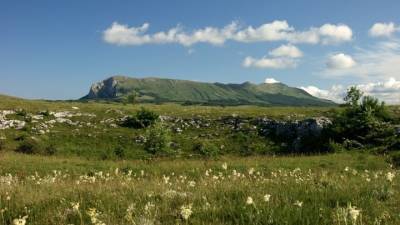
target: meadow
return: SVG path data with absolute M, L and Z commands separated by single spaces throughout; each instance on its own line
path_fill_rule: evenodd
M 337 108 L 236 106 L 232 107 L 204 106 L 184 106 L 176 104 L 127 104 L 107 102 L 92 102 L 25 100 L 0 95 L 1 123 L 3 127 L 0 131 L 0 224 L 13 225 L 93 224 L 97 225 L 194 224 L 337 224 L 345 225 L 378 224 L 400 225 L 400 185 L 399 170 L 388 155 L 360 149 L 350 151 L 342 150 L 331 153 L 297 154 L 281 155 L 277 144 L 258 135 L 258 128 L 252 123 L 262 117 L 282 121 L 300 120 L 313 117 L 329 117 L 343 109 Z M 160 116 L 166 140 L 148 132 L 150 128 L 137 129 L 120 125 L 125 118 L 140 111 L 143 107 Z M 152 137 L 168 142 L 168 151 L 152 153 L 146 144 Z M 393 106 L 389 109 L 399 119 L 400 107 Z
M 384 157 L 368 155 L 363 153 L 347 153 L 318 156 L 298 157 L 224 157 L 217 160 L 180 160 L 160 159 L 149 161 L 90 161 L 79 158 L 72 158 L 33 156 L 11 153 L 1 155 L 0 180 L 0 220 L 2 224 L 35 224 L 39 225 L 56 224 L 394 224 L 400 224 L 400 180 L 397 175 L 398 171 L 394 169 L 385 161 Z

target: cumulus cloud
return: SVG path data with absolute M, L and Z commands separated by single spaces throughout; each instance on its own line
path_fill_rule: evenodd
M 290 58 L 269 58 L 265 57 L 257 59 L 257 58 L 250 57 L 246 57 L 243 62 L 242 65 L 245 67 L 252 67 L 266 69 L 264 68 L 279 69 L 293 68 L 297 66 L 297 62 L 294 60 Z
M 266 78 L 264 83 L 269 84 L 280 83 L 280 82 L 273 78 Z
M 385 79 L 392 77 L 400 80 L 400 41 L 395 39 L 390 40 L 392 41 L 386 41 L 377 43 L 367 48 L 357 48 L 356 50 L 352 55 L 356 64 L 350 68 L 344 69 L 338 69 L 334 70 L 329 68 L 320 72 L 322 75 L 330 77 L 355 77 L 364 79 L 368 81 L 375 81 Z
M 321 41 L 325 44 L 333 43 L 337 43 L 349 41 L 352 39 L 352 32 L 351 28 L 346 25 L 341 24 L 337 25 L 331 24 L 325 24 L 319 28 L 319 32 L 322 37 L 324 37 L 325 38 Z
M 343 97 L 345 96 L 347 89 L 351 86 L 356 86 L 367 95 L 373 96 L 389 104 L 400 104 L 400 80 L 396 80 L 395 78 L 390 78 L 386 80 L 378 82 L 371 82 L 363 84 L 359 84 L 351 85 L 346 88 L 341 85 L 333 85 L 330 89 L 326 90 L 313 86 L 299 87 L 304 90 L 310 94 L 316 97 L 327 99 L 340 103 L 343 102 Z
M 392 22 L 388 23 L 376 23 L 370 28 L 369 32 L 370 36 L 377 37 L 388 37 L 392 36 L 392 34 L 398 30 L 399 30 L 399 27 L 396 27 L 394 23 Z
M 133 27 L 115 22 L 108 28 L 103 31 L 103 40 L 110 44 L 123 45 L 163 44 L 170 43 L 177 43 L 186 46 L 190 46 L 197 43 L 208 43 L 214 45 L 222 45 L 228 40 L 247 43 L 252 42 L 286 41 L 292 43 L 304 43 L 315 44 L 320 43 L 325 44 L 345 42 L 352 40 L 352 32 L 351 28 L 343 24 L 325 24 L 320 27 L 312 27 L 304 31 L 297 31 L 284 20 L 277 20 L 272 22 L 263 24 L 257 27 L 250 26 L 242 28 L 237 22 L 233 22 L 221 28 L 211 26 L 187 32 L 180 26 L 176 26 L 166 31 L 161 31 L 150 34 L 148 32 L 150 26 L 149 23 L 145 23 L 141 26 L 137 27 Z
M 357 64 L 356 63 L 352 57 L 343 53 L 336 53 L 338 54 L 331 55 L 328 60 L 326 64 L 329 69 L 348 69 L 353 67 Z
M 334 85 L 328 90 L 321 89 L 315 86 L 299 87 L 304 90 L 310 94 L 316 97 L 326 99 L 331 100 L 338 103 L 342 102 L 342 100 L 345 94 L 345 90 L 343 86 L 339 85 Z
M 303 54 L 296 46 L 289 44 L 285 45 L 282 45 L 279 47 L 269 52 L 270 55 L 276 57 L 284 57 L 295 58 L 299 58 L 303 56 Z

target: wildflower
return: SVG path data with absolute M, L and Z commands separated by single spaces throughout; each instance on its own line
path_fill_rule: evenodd
M 254 203 L 253 199 L 251 199 L 253 198 L 249 196 L 248 198 L 247 196 L 246 203 L 248 205 L 253 205 Z
M 255 170 L 254 168 L 250 168 L 248 172 L 249 175 L 253 175 L 253 174 Z
M 90 218 L 92 224 L 97 225 L 105 225 L 105 223 L 104 223 L 99 219 L 100 213 L 94 208 L 90 208 L 87 212 L 87 214 Z
M 189 205 L 185 205 L 181 206 L 181 209 L 180 214 L 184 220 L 188 220 L 190 216 L 191 216 L 193 212 L 192 211 L 192 206 L 191 204 Z
M 72 209 L 74 212 L 78 212 L 79 211 L 80 203 L 78 202 L 74 203 L 76 202 L 71 202 Z
M 134 211 L 135 209 L 134 204 L 130 204 L 127 209 L 126 211 L 125 218 L 128 221 L 132 223 L 134 223 Z
M 356 222 L 358 217 L 359 217 L 361 210 L 360 210 L 355 207 L 351 206 L 351 204 L 349 204 L 348 207 L 348 213 L 350 216 L 354 224 Z
M 395 176 L 395 174 L 391 172 L 388 172 L 386 175 L 386 179 L 390 182 L 392 182 Z
M 196 183 L 195 181 L 189 181 L 188 184 L 190 187 L 195 187 Z
M 21 217 L 17 219 L 14 219 L 13 221 L 13 225 L 25 225 L 26 223 L 26 218 L 27 220 L 28 216 L 23 216 L 25 217 Z
M 295 206 L 302 207 L 303 204 L 304 203 L 298 200 L 294 203 Z
M 222 168 L 225 170 L 227 170 L 228 166 L 226 162 L 222 164 Z
M 264 200 L 265 202 L 269 202 L 271 197 L 271 195 L 270 194 L 266 194 L 265 196 L 264 194 Z

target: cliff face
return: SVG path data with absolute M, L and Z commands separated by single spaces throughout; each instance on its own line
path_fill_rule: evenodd
M 115 77 L 111 77 L 103 81 L 99 82 L 93 84 L 90 89 L 88 95 L 85 96 L 84 99 L 99 99 L 97 98 L 106 99 L 112 99 L 117 97 L 117 91 L 116 87 L 118 83 L 117 79 Z
M 137 101 L 148 102 L 175 102 L 199 104 L 226 105 L 269 105 L 292 106 L 320 106 L 335 105 L 330 101 L 313 97 L 303 90 L 291 87 L 281 83 L 267 84 L 255 84 L 248 82 L 237 84 L 210 83 L 171 79 L 153 78 L 133 78 L 121 76 L 114 76 L 92 85 L 89 92 L 83 99 L 93 99 L 116 100 L 124 98 L 130 93 L 135 92 L 137 96 Z

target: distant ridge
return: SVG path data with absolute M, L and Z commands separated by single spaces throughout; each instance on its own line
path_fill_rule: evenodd
M 132 93 L 136 93 L 138 102 L 151 102 L 155 103 L 170 102 L 193 104 L 222 105 L 254 105 L 277 106 L 325 106 L 336 105 L 331 101 L 317 98 L 309 94 L 302 89 L 290 87 L 282 83 L 269 83 L 255 84 L 248 82 L 240 84 L 209 83 L 184 80 L 170 79 L 150 77 L 148 78 L 135 78 L 124 76 L 114 76 L 92 85 L 88 94 L 81 99 L 84 100 L 113 100 L 118 101 L 124 99 L 128 95 Z

